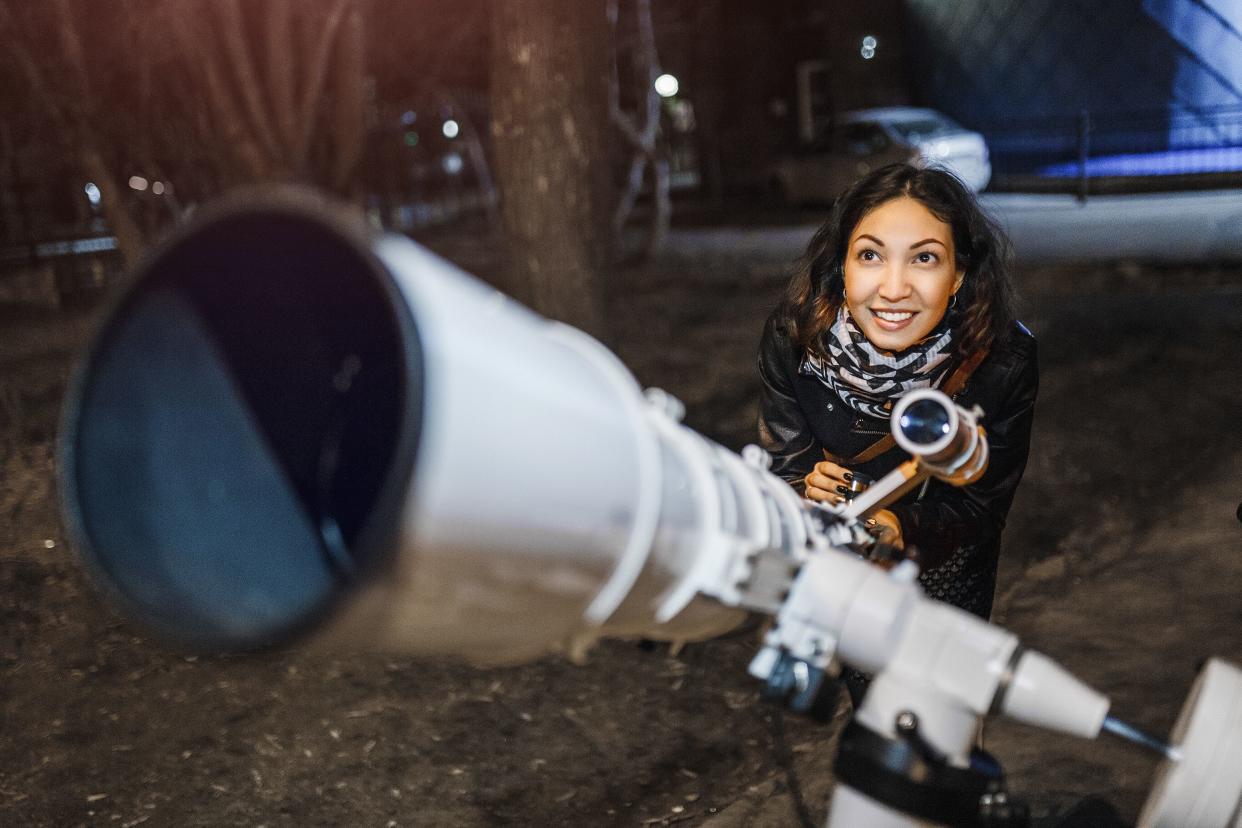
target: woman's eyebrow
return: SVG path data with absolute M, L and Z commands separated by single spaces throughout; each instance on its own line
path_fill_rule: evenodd
M 911 249 L 916 248 L 931 243 L 939 244 L 947 249 L 947 245 L 939 239 L 929 237 L 929 238 L 919 241 L 911 245 Z
M 860 234 L 855 240 L 856 243 L 865 239 L 869 240 L 881 247 L 885 247 L 885 243 L 881 239 L 869 234 Z

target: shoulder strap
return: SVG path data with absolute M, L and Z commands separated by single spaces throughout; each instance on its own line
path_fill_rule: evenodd
M 956 368 L 941 386 L 939 390 L 951 397 L 961 391 L 975 370 L 988 354 L 988 350 L 980 350 L 973 354 Z M 870 461 L 890 450 L 896 444 L 891 432 L 851 458 L 841 458 L 823 448 L 823 457 L 832 462 L 845 467 L 851 467 Z

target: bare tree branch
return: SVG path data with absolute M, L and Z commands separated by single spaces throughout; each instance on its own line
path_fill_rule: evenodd
M 460 136 L 464 143 L 480 190 L 482 191 L 490 227 L 500 227 L 499 196 L 480 134 L 465 108 L 459 104 L 455 96 L 444 88 L 437 86 L 432 88 L 431 93 L 440 104 L 453 111 L 460 126 Z
M 60 36 L 61 44 L 72 72 L 72 79 L 81 102 L 85 104 L 91 100 L 91 90 L 80 38 L 72 11 L 68 0 L 53 0 L 52 8 L 54 9 L 57 21 L 57 31 Z
M 237 0 L 217 0 L 212 5 L 219 12 L 221 36 L 233 69 L 232 75 L 249 115 L 255 136 L 274 163 L 280 165 L 281 147 L 270 122 L 261 84 L 261 79 L 256 72 L 245 37 L 244 19 Z
M 670 174 L 670 161 L 665 157 L 659 156 L 652 162 L 654 211 L 644 254 L 645 258 L 653 258 L 662 250 L 666 241 L 671 221 Z
M 309 62 L 310 70 L 307 76 L 308 82 L 303 89 L 302 98 L 299 108 L 299 121 L 301 125 L 301 133 L 293 150 L 294 169 L 303 169 L 308 155 L 315 119 L 327 72 L 333 44 L 345 13 L 353 0 L 337 0 L 319 33 L 319 38 L 311 52 L 313 56 Z
M 245 115 L 237 108 L 235 97 L 229 93 L 216 60 L 210 50 L 204 48 L 201 40 L 192 29 L 190 19 L 184 15 L 172 14 L 171 19 L 172 29 L 184 53 L 192 57 L 188 62 L 203 83 L 206 103 L 214 113 L 211 120 L 215 125 L 214 133 L 222 133 L 221 147 L 227 149 L 243 166 L 249 177 L 263 177 L 268 170 L 261 147 L 257 145 L 255 138 L 245 127 Z
M 54 0 L 53 8 L 60 42 L 67 59 L 76 98 L 65 108 L 66 128 L 75 135 L 79 160 L 87 176 L 99 185 L 102 205 L 117 240 L 117 246 L 127 264 L 133 263 L 145 245 L 145 238 L 129 207 L 121 197 L 121 186 L 88 126 L 92 97 L 91 83 L 78 26 L 68 0 Z
M 334 189 L 342 191 L 361 158 L 364 142 L 364 101 L 363 96 L 365 33 L 362 11 L 355 2 L 346 16 L 338 43 L 334 89 L 335 111 L 332 121 L 335 133 L 335 142 L 331 178 Z
M 122 186 L 116 179 L 111 168 L 100 151 L 93 145 L 87 144 L 80 150 L 79 155 L 85 175 L 98 184 L 104 213 L 117 240 L 117 247 L 126 265 L 133 265 L 145 247 L 145 235 L 140 228 L 129 207 L 122 198 Z
M 653 85 L 660 72 L 651 12 L 651 0 L 634 0 L 636 34 L 633 40 L 638 84 L 642 92 L 642 126 L 620 108 L 619 54 L 620 46 L 618 0 L 609 0 L 608 11 L 614 42 L 611 70 L 610 99 L 610 117 L 630 145 L 632 152 L 625 188 L 613 214 L 614 233 L 618 240 L 637 200 L 647 166 L 651 168 L 654 209 L 643 255 L 650 257 L 661 249 L 667 234 L 671 213 L 669 163 L 658 151 L 660 99 Z
M 74 129 L 74 120 L 67 110 L 68 101 L 52 90 L 38 62 L 27 47 L 27 43 L 19 37 L 12 37 L 9 44 L 10 54 L 17 62 L 19 67 L 34 92 L 34 96 L 44 102 L 47 112 L 62 130 Z M 15 28 L 10 12 L 6 5 L 0 3 L 0 24 L 10 31 Z
M 296 92 L 292 69 L 296 59 L 292 34 L 291 3 L 283 1 L 267 3 L 266 32 L 268 40 L 266 50 L 268 83 L 271 91 L 270 102 L 281 138 L 280 144 L 289 149 L 296 145 L 298 133 L 297 125 Z
M 642 132 L 644 146 L 653 146 L 659 130 L 660 98 L 655 89 L 655 82 L 660 73 L 659 62 L 656 50 L 654 29 L 651 12 L 651 0 L 635 0 L 635 10 L 638 33 L 639 81 L 644 92 L 645 117 Z
M 5 39 L 12 73 L 26 82 L 23 96 L 12 103 L 29 108 L 39 124 L 50 122 L 85 174 L 100 187 L 103 210 L 128 259 L 140 253 L 146 222 L 153 228 L 168 217 L 162 206 L 172 202 L 172 185 L 191 202 L 238 182 L 299 176 L 346 193 L 365 147 L 367 42 L 365 0 L 306 3 L 299 0 L 266 0 L 252 5 L 241 0 L 114 0 L 105 6 L 90 0 L 42 0 L 30 4 L 0 0 L 0 36 Z M 164 182 L 163 196 L 131 191 L 124 185 L 130 171 L 121 162 Z M 89 29 L 106 15 L 107 31 Z
M 642 132 L 644 152 L 650 160 L 652 171 L 652 185 L 654 208 L 645 254 L 650 259 L 662 249 L 671 218 L 671 202 L 669 196 L 669 162 L 658 153 L 658 144 L 661 104 L 659 95 L 655 89 L 655 82 L 661 72 L 657 53 L 651 7 L 651 0 L 635 0 L 639 41 L 639 81 L 644 92 L 645 112 L 645 121 Z

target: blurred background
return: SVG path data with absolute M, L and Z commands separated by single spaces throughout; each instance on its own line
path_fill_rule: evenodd
M 792 825 L 798 798 L 822 818 L 840 716 L 825 724 L 776 718 L 744 672 L 756 642 L 746 636 L 676 649 L 605 643 L 580 667 L 555 657 L 528 667 L 479 670 L 444 661 L 269 653 L 251 659 L 187 658 L 149 639 L 96 599 L 75 564 L 57 509 L 54 481 L 57 416 L 74 358 L 125 269 L 202 204 L 236 186 L 267 182 L 306 183 L 357 206 L 377 229 L 406 234 L 546 314 L 585 328 L 616 349 L 642 382 L 666 388 L 687 402 L 689 424 L 735 450 L 753 439 L 758 385 L 753 362 L 761 325 L 832 199 L 855 177 L 893 159 L 945 164 L 976 190 L 1013 239 L 1023 320 L 1038 335 L 1043 376 L 1031 462 L 1008 527 L 995 617 L 1114 697 L 1120 715 L 1167 733 L 1199 661 L 1212 653 L 1242 659 L 1238 503 L 1242 496 L 1241 388 L 1242 330 L 1242 3 L 1237 0 L 558 0 L 0 0 L 0 720 L 0 823 L 15 825 L 660 825 Z M 987 738 L 1036 814 L 1053 817 L 1086 793 L 1104 793 L 1132 820 L 1149 788 L 1154 761 L 1108 744 L 1084 745 L 998 724 Z
M 1002 194 L 1069 194 L 1082 206 L 1091 196 L 1231 189 L 1242 169 L 1242 12 L 1232 0 L 860 2 L 818 0 L 547 3 L 476 0 L 358 0 L 313 3 L 129 0 L 97 4 L 57 0 L 1 5 L 4 118 L 0 128 L 0 262 L 8 282 L 41 282 L 48 295 L 96 291 L 172 222 L 232 185 L 269 180 L 308 182 L 358 203 L 379 227 L 415 234 L 477 217 L 500 226 L 502 200 L 555 225 L 557 213 L 579 213 L 579 238 L 560 242 L 602 248 L 582 260 L 596 267 L 660 248 L 672 215 L 737 208 L 826 205 L 857 174 L 891 160 L 918 157 L 950 166 L 974 187 L 996 195 L 994 210 L 1016 214 L 1020 238 L 1034 208 L 1065 211 L 1065 201 L 998 198 Z M 1127 254 L 1126 240 L 1099 241 L 1097 255 Z M 564 197 L 576 185 L 594 208 L 581 212 Z M 649 237 L 626 244 L 619 231 L 638 225 Z M 577 123 L 577 140 L 567 144 L 561 120 Z M 1209 254 L 1237 252 L 1222 241 Z

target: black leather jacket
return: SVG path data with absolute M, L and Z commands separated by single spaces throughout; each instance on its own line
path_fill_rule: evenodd
M 1027 460 L 1038 381 L 1036 341 L 1025 328 L 1017 324 L 1004 341 L 997 342 L 954 398 L 962 407 L 981 406 L 990 450 L 989 466 L 981 480 L 959 489 L 934 480 L 910 492 L 890 507 L 900 522 L 905 542 L 919 548 L 924 569 L 921 580 L 928 594 L 986 618 L 991 612 L 1002 529 Z M 772 471 L 802 491 L 803 479 L 823 456 L 824 449 L 840 457 L 854 457 L 890 432 L 888 421 L 857 414 L 818 379 L 799 372 L 803 355 L 778 314 L 771 315 L 764 329 L 759 354 L 761 386 L 759 431 L 761 444 L 773 457 Z M 896 446 L 854 469 L 878 479 L 907 458 Z

